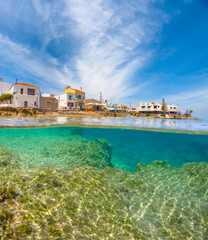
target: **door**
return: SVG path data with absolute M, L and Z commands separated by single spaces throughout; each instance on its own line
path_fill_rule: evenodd
M 51 109 L 51 102 L 47 102 L 47 108 L 50 109 Z
M 26 101 L 24 101 L 24 107 L 28 107 L 28 102 Z

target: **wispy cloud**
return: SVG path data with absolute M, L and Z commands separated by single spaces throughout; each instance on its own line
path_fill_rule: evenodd
M 171 95 L 165 97 L 166 101 L 170 103 L 177 103 L 183 112 L 184 111 L 188 109 L 192 109 L 195 116 L 200 116 L 204 118 L 208 119 L 208 105 L 207 107 L 208 101 L 208 87 L 204 88 L 195 89 L 190 91 L 188 91 L 180 92 L 179 94 Z
M 6 36 L 0 34 L 0 58 L 2 57 L 4 59 L 4 63 L 12 64 L 11 66 L 13 70 L 17 70 L 19 72 L 23 72 L 34 78 L 38 83 L 43 85 L 48 84 L 55 86 L 58 84 L 63 87 L 66 86 L 69 78 L 72 78 L 72 76 L 65 64 L 61 68 L 57 68 L 58 63 L 54 58 L 46 54 L 43 57 L 43 53 L 29 49 L 22 45 L 14 42 Z
M 135 83 L 132 82 L 132 76 L 142 68 L 151 56 L 151 52 L 144 48 L 148 43 L 152 41 L 155 33 L 160 30 L 164 22 L 167 21 L 167 16 L 156 9 L 151 0 L 128 1 L 112 1 L 96 0 L 88 2 L 83 0 L 78 1 L 74 0 L 67 0 L 66 3 L 67 8 L 64 14 L 69 17 L 70 21 L 73 21 L 73 28 L 71 33 L 81 38 L 81 43 L 80 48 L 75 58 L 75 67 L 77 74 L 79 80 L 86 91 L 92 96 L 98 95 L 101 90 L 105 98 L 116 100 L 127 97 L 135 93 L 141 85 L 141 82 Z
M 16 31 L 16 26 L 24 34 L 28 35 L 29 41 L 24 41 L 17 33 L 18 39 L 13 36 L 6 36 L 5 33 L 0 35 L 1 46 L 0 47 L 2 58 L 6 61 L 14 64 L 30 75 L 44 82 L 50 82 L 55 86 L 62 87 L 68 84 L 78 87 L 82 86 L 86 91 L 90 97 L 97 97 L 102 90 L 104 98 L 115 101 L 132 95 L 139 90 L 147 83 L 139 78 L 133 82 L 133 78 L 145 65 L 151 58 L 152 54 L 151 50 L 146 46 L 153 41 L 157 41 L 154 34 L 160 31 L 164 23 L 168 21 L 168 16 L 156 8 L 154 0 L 139 0 L 119 1 L 111 0 L 107 1 L 103 0 L 95 0 L 91 1 L 79 0 L 64 0 L 56 1 L 34 0 L 30 2 L 22 0 L 22 4 L 19 5 L 10 1 L 2 5 L 3 9 L 0 13 L 4 14 L 11 22 L 9 28 L 13 27 L 12 31 Z M 15 7 L 15 21 L 13 22 L 11 14 Z M 37 39 L 38 47 L 32 45 L 33 39 Z M 60 57 L 56 57 L 53 53 L 61 50 Z M 21 11 L 24 11 L 24 18 L 22 18 Z M 21 29 L 22 24 L 28 27 Z M 75 46 L 76 50 L 72 50 Z

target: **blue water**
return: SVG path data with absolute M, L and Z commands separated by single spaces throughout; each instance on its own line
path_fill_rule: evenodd
M 11 129 L 7 128 L 0 128 L 0 238 L 5 239 L 124 239 L 149 239 L 188 240 L 192 239 L 201 240 L 208 239 L 208 141 L 208 135 L 202 134 L 150 131 L 130 129 L 71 127 L 60 127 Z
M 64 144 L 75 138 L 80 138 L 92 140 L 97 139 L 105 139 L 112 148 L 112 163 L 116 166 L 129 169 L 133 171 L 138 163 L 146 163 L 148 164 L 155 160 L 165 160 L 172 166 L 179 167 L 188 162 L 208 162 L 208 135 L 193 134 L 177 133 L 159 132 L 139 130 L 117 129 L 88 128 L 76 127 L 56 127 L 54 128 L 43 128 L 37 129 L 33 128 L 29 129 L 0 129 L 0 146 L 5 147 L 18 153 L 24 158 L 33 158 L 35 162 L 35 158 L 39 162 L 43 154 L 45 158 L 45 152 L 48 152 L 48 161 L 53 161 L 54 153 L 61 149 Z M 58 156 L 61 158 L 65 157 L 65 152 L 63 152 Z

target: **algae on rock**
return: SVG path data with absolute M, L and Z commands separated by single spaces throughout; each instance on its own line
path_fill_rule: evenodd
M 111 148 L 107 143 L 100 140 L 92 141 L 76 138 L 62 146 L 55 156 L 56 161 L 49 162 L 43 166 L 33 164 L 31 168 L 17 167 L 21 159 L 13 153 L 5 149 L 0 148 L 0 234 L 3 239 L 110 239 L 143 239 L 176 239 L 194 239 L 198 240 L 208 238 L 208 182 L 208 163 L 196 163 L 186 164 L 180 168 L 170 167 L 165 161 L 155 161 L 148 165 L 139 163 L 136 172 L 134 173 L 110 167 Z M 66 158 L 60 158 L 63 154 Z

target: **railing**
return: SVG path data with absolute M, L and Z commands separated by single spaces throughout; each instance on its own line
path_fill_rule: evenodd
M 32 94 L 27 92 L 15 91 L 14 93 L 13 91 L 13 96 L 14 94 L 23 95 L 33 96 L 37 96 L 40 94 L 38 93 Z

